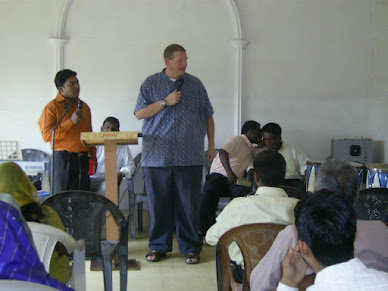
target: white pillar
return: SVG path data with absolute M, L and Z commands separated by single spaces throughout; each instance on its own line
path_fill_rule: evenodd
M 231 41 L 233 46 L 236 48 L 236 57 L 235 62 L 236 60 L 235 67 L 236 67 L 235 74 L 235 83 L 234 104 L 234 135 L 240 135 L 242 124 L 242 110 L 243 84 L 244 58 L 244 49 L 248 44 L 248 42 L 240 39 L 235 39 Z

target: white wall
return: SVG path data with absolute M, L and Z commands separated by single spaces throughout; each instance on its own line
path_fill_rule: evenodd
M 234 134 L 234 102 L 236 86 L 236 49 L 230 44 L 235 35 L 232 15 L 228 5 L 236 3 L 240 17 L 243 40 L 250 42 L 244 52 L 243 75 L 242 120 L 255 119 L 263 125 L 271 121 L 278 122 L 283 127 L 283 137 L 287 142 L 297 144 L 314 160 L 330 155 L 330 137 L 371 138 L 376 141 L 375 162 L 388 161 L 387 145 L 388 55 L 388 0 L 235 0 L 130 0 L 73 0 L 70 6 L 63 35 L 68 41 L 64 48 L 64 67 L 77 71 L 81 86 L 81 98 L 89 104 L 92 110 L 94 131 L 98 131 L 104 118 L 110 114 L 120 118 L 122 130 L 140 130 L 142 123 L 134 118 L 133 111 L 141 83 L 149 75 L 163 69 L 162 51 L 169 43 L 180 43 L 187 49 L 189 60 L 188 72 L 198 76 L 206 86 L 215 110 L 216 132 L 216 146 L 220 147 L 227 137 Z M 57 69 L 56 49 L 50 46 L 49 38 L 58 35 L 58 22 L 65 0 L 0 0 L 0 65 L 0 140 L 18 140 L 23 148 L 32 147 L 50 151 L 49 146 L 43 142 L 37 124 L 42 108 L 56 95 L 53 79 Z M 134 155 L 140 151 L 140 146 L 134 146 Z

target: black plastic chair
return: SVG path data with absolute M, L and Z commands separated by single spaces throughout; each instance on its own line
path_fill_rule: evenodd
M 82 191 L 64 191 L 56 194 L 44 201 L 43 205 L 48 205 L 55 209 L 61 218 L 67 232 L 77 240 L 82 239 L 86 241 L 86 258 L 90 259 L 103 258 L 104 285 L 106 291 L 112 291 L 112 260 L 118 248 L 120 269 L 120 291 L 127 290 L 128 249 L 128 222 L 116 204 L 108 199 L 92 192 Z M 106 214 L 109 210 L 116 223 L 120 228 L 120 236 L 119 241 L 109 241 L 101 239 L 102 226 L 106 219 Z
M 48 176 L 48 178 L 50 183 L 51 163 L 51 156 L 43 151 L 37 149 L 33 149 L 27 148 L 29 149 L 23 149 L 21 150 L 23 159 L 25 161 L 44 162 L 45 166 L 45 172 Z M 42 181 L 43 177 L 39 172 L 38 176 L 34 177 L 29 177 L 38 191 L 42 189 Z
M 360 191 L 359 198 L 354 207 L 356 212 L 357 219 L 364 220 L 379 220 L 385 223 L 388 223 L 388 188 L 369 188 Z

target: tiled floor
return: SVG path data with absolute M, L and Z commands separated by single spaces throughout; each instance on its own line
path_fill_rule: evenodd
M 129 259 L 135 259 L 140 262 L 140 270 L 128 270 L 128 290 L 155 291 L 166 291 L 217 290 L 215 256 L 215 246 L 204 245 L 201 255 L 201 263 L 196 265 L 187 265 L 184 261 L 184 256 L 179 255 L 176 238 L 174 242 L 173 252 L 168 254 L 167 257 L 156 263 L 150 263 L 145 260 L 145 255 L 148 250 L 148 232 L 140 232 L 136 240 L 129 240 Z M 90 271 L 90 261 L 87 261 L 86 268 L 87 291 L 104 291 L 102 271 Z M 119 271 L 113 271 L 113 290 L 119 290 Z

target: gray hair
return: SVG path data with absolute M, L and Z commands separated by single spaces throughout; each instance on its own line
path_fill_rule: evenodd
M 315 184 L 315 191 L 326 189 L 332 192 L 337 193 L 344 195 L 349 202 L 353 205 L 358 194 L 359 187 L 358 180 L 358 175 L 354 167 L 345 161 L 333 159 L 325 161 L 319 168 Z

